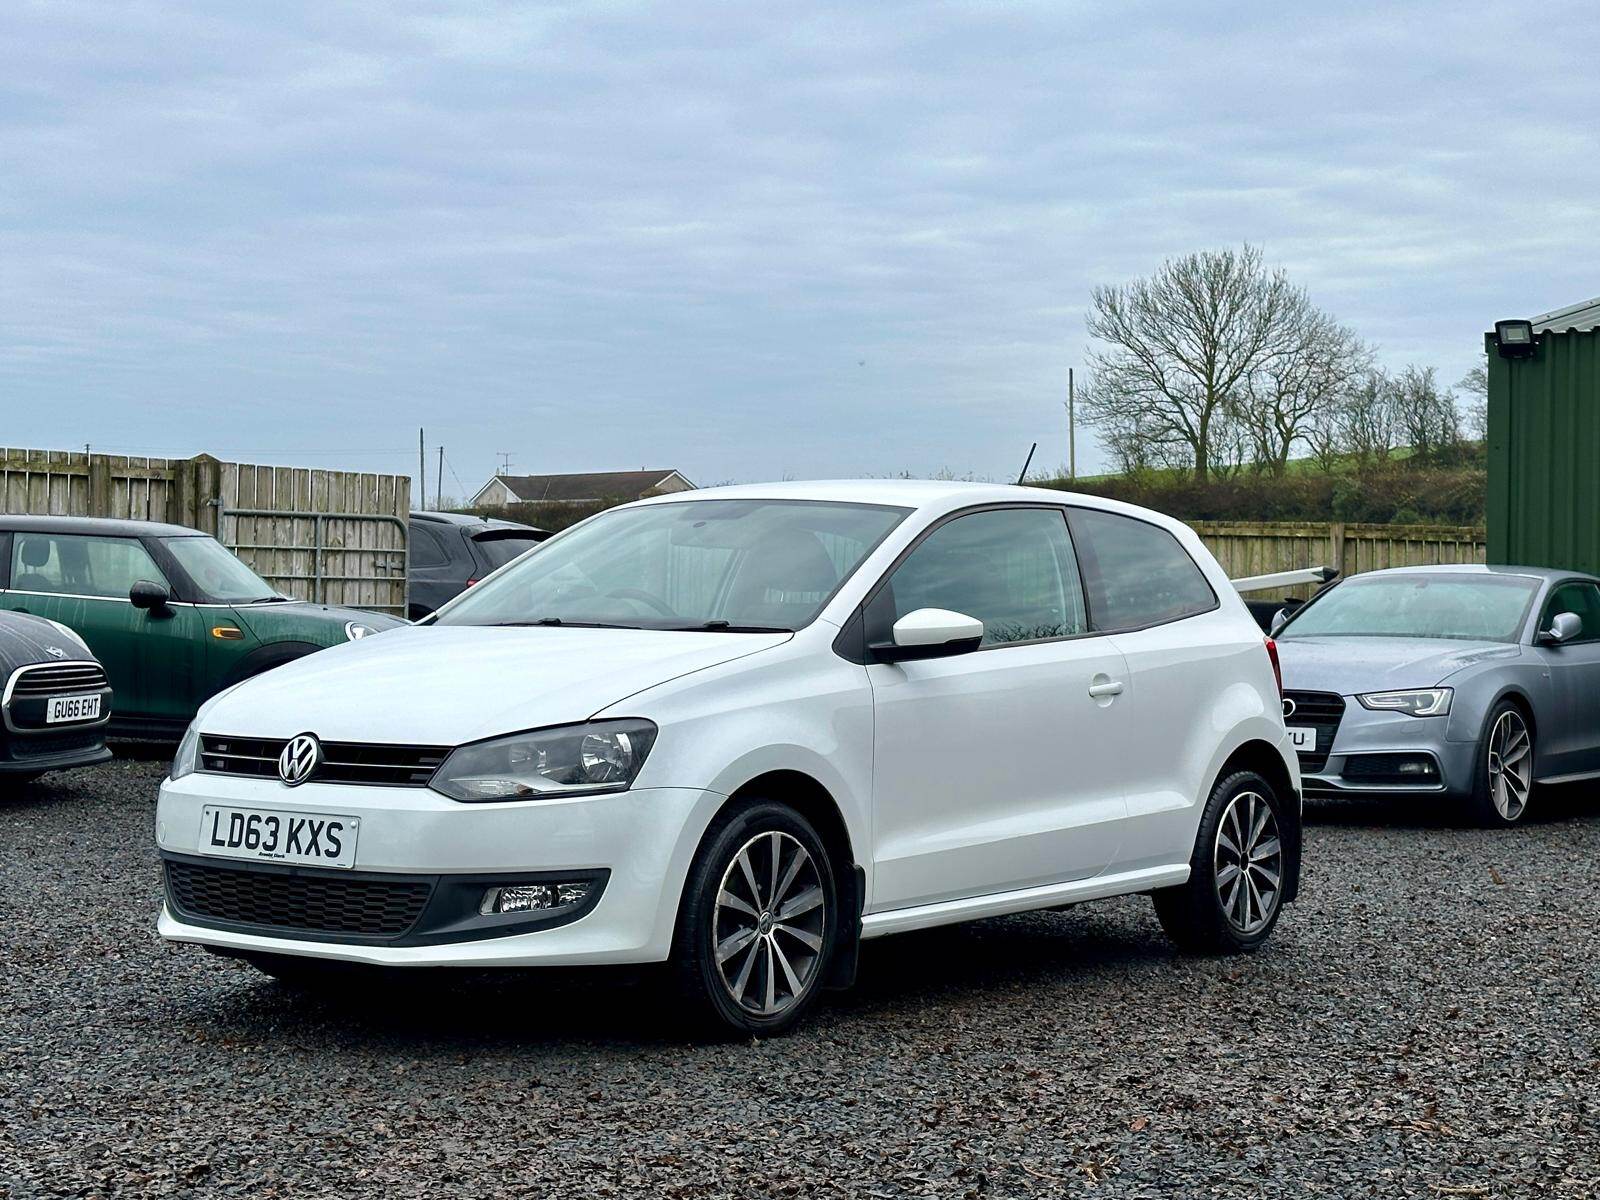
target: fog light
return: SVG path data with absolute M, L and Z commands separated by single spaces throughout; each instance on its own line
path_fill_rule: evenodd
M 1396 764 L 1396 773 L 1402 776 L 1423 777 L 1428 777 L 1435 774 L 1434 764 L 1428 759 L 1421 759 L 1401 758 Z
M 480 907 L 481 914 L 488 915 L 539 912 L 547 913 L 572 908 L 584 902 L 590 894 L 592 883 L 588 881 L 573 881 L 550 884 L 530 884 L 487 889 Z

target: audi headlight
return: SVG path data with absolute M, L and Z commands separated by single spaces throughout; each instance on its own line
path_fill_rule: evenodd
M 1450 711 L 1453 689 L 1447 688 L 1438 688 L 1370 693 L 1357 696 L 1358 701 L 1369 710 L 1398 712 L 1417 717 L 1446 716 Z
M 443 794 L 464 802 L 507 801 L 625 791 L 636 777 L 656 737 L 658 728 L 649 721 L 635 719 L 598 722 L 530 731 L 454 749 L 435 774 L 429 786 Z
M 185 732 L 175 754 L 169 776 L 171 780 L 175 781 L 195 772 L 199 745 L 199 737 L 196 726 L 198 722 L 192 722 Z

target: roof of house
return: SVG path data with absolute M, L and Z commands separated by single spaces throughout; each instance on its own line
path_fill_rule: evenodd
M 495 477 L 523 502 L 553 502 L 594 500 L 635 499 L 664 483 L 673 476 L 683 477 L 675 469 L 565 474 L 500 476 Z
M 1535 333 L 1550 331 L 1561 332 L 1571 331 L 1586 332 L 1600 327 L 1600 297 L 1591 299 L 1531 318 Z

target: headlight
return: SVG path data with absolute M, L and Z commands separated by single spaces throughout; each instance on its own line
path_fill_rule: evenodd
M 461 747 L 451 753 L 435 774 L 429 786 L 443 794 L 464 802 L 518 800 L 627 790 L 636 777 L 656 737 L 657 726 L 646 720 L 617 720 L 537 730 Z
M 1450 712 L 1453 690 L 1449 688 L 1426 689 L 1372 693 L 1357 696 L 1358 701 L 1368 710 L 1401 712 L 1416 717 L 1443 716 Z
M 348 640 L 354 641 L 379 632 L 378 628 L 356 621 L 350 621 L 345 624 L 344 630 Z
M 199 741 L 196 723 L 192 722 L 185 732 L 175 754 L 169 776 L 171 780 L 175 781 L 195 772 Z

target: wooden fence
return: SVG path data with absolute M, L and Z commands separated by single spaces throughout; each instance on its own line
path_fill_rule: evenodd
M 1480 527 L 1322 523 L 1190 522 L 1231 578 L 1320 566 L 1335 566 L 1345 575 L 1399 566 L 1486 562 L 1486 531 Z M 1284 589 L 1283 595 L 1308 596 L 1313 588 Z
M 208 454 L 185 460 L 0 448 L 0 511 L 16 514 L 116 517 L 181 524 L 214 535 L 278 589 L 297 598 L 406 614 L 408 476 L 264 466 L 219 461 Z

